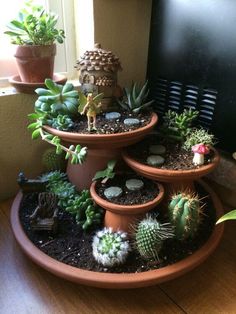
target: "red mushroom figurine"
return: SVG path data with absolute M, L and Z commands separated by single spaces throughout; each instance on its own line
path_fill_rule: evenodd
M 192 147 L 192 151 L 194 152 L 193 163 L 195 165 L 203 165 L 204 163 L 204 155 L 209 153 L 210 150 L 208 146 L 201 143 L 199 144 L 197 144 Z

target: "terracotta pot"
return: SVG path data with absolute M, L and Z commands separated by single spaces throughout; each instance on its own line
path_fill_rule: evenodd
M 128 165 L 130 167 L 136 172 L 141 175 L 150 179 L 159 181 L 167 183 L 165 186 L 169 192 L 174 192 L 180 190 L 187 190 L 194 191 L 195 189 L 194 185 L 194 181 L 209 173 L 215 169 L 219 163 L 220 159 L 219 153 L 212 147 L 214 153 L 214 157 L 211 163 L 204 165 L 194 169 L 188 170 L 176 170 L 162 169 L 143 164 L 137 161 L 130 156 L 127 151 L 123 151 L 122 156 L 124 160 Z
M 122 230 L 128 233 L 132 231 L 132 227 L 135 223 L 143 218 L 147 212 L 154 208 L 160 203 L 163 198 L 164 194 L 164 189 L 162 185 L 158 183 L 156 183 L 159 191 L 158 195 L 153 200 L 143 204 L 131 205 L 121 205 L 110 202 L 102 198 L 97 194 L 96 190 L 96 186 L 97 182 L 93 182 L 90 188 L 90 192 L 92 197 L 97 204 L 106 210 L 105 216 L 104 223 L 106 227 L 112 227 L 113 230 Z
M 56 51 L 56 44 L 51 45 L 21 45 L 17 46 L 15 54 L 18 69 L 20 77 L 22 82 L 37 83 L 43 82 L 47 78 L 53 78 L 54 62 Z
M 60 137 L 64 142 L 69 143 L 80 144 L 88 147 L 88 155 L 85 163 L 81 165 L 72 165 L 68 162 L 67 173 L 70 181 L 76 186 L 78 190 L 89 188 L 96 172 L 106 167 L 108 161 L 112 159 L 120 159 L 121 148 L 135 143 L 139 141 L 149 133 L 151 132 L 158 120 L 158 116 L 154 113 L 153 113 L 149 124 L 133 131 L 116 134 L 84 134 L 60 131 L 48 126 L 44 126 L 45 131 Z
M 178 277 L 188 272 L 196 267 L 208 258 L 209 255 L 214 251 L 223 235 L 224 225 L 220 224 L 216 226 L 212 234 L 205 244 L 190 256 L 176 263 L 159 269 L 137 273 L 122 273 L 118 274 L 110 273 L 103 273 L 85 270 L 70 266 L 54 259 L 50 257 L 38 249 L 29 239 L 26 235 L 21 225 L 19 218 L 19 212 L 22 194 L 18 193 L 13 203 L 11 210 L 11 225 L 16 239 L 18 243 L 27 256 L 31 258 L 36 263 L 41 267 L 54 274 L 67 280 L 86 285 L 103 288 L 122 289 L 135 288 L 149 286 L 164 282 Z M 216 217 L 218 218 L 223 215 L 223 211 L 222 206 L 216 194 L 205 183 L 201 182 L 201 184 L 210 195 L 216 210 Z

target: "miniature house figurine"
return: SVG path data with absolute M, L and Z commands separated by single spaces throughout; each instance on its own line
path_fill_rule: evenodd
M 75 67 L 80 71 L 79 80 L 82 86 L 82 89 L 85 94 L 90 93 L 96 94 L 103 93 L 104 97 L 102 101 L 102 105 L 105 110 L 112 102 L 112 98 L 115 96 L 121 96 L 120 92 L 121 88 L 117 84 L 117 74 L 118 70 L 122 70 L 119 58 L 109 51 L 102 49 L 100 44 L 95 44 L 94 50 L 86 51 L 77 63 Z

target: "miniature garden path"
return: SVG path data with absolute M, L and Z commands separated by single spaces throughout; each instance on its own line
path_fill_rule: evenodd
M 81 314 L 99 313 L 106 314 L 127 313 L 143 314 L 158 313 L 163 314 L 167 313 L 226 314 L 236 314 L 236 233 L 235 222 L 226 223 L 225 233 L 222 242 L 213 255 L 202 265 L 190 273 L 170 282 L 152 287 L 130 290 L 113 290 L 92 288 L 71 283 L 56 277 L 40 268 L 28 259 L 21 251 L 14 239 L 11 231 L 9 219 L 11 200 L 0 203 L 0 314 L 72 314 L 76 313 Z

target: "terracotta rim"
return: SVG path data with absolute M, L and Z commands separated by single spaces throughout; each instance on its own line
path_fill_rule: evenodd
M 18 243 L 27 256 L 31 258 L 37 264 L 55 275 L 74 282 L 91 286 L 103 288 L 123 289 L 134 288 L 149 286 L 176 278 L 186 273 L 199 265 L 214 251 L 223 235 L 224 225 L 222 224 L 217 225 L 207 242 L 197 251 L 190 256 L 172 265 L 161 268 L 162 269 L 147 271 L 142 273 L 114 274 L 102 273 L 80 269 L 62 263 L 50 257 L 38 249 L 29 239 L 23 231 L 19 218 L 19 211 L 22 194 L 19 192 L 14 201 L 11 210 L 11 225 L 16 239 Z M 214 192 L 206 183 L 199 181 L 204 188 L 210 195 L 216 208 L 217 218 L 223 215 L 223 209 L 220 201 Z
M 119 147 L 121 147 L 132 144 L 141 139 L 150 132 L 158 121 L 158 117 L 156 113 L 152 113 L 150 122 L 143 127 L 127 132 L 118 133 L 114 134 L 86 134 L 67 132 L 57 130 L 49 126 L 42 127 L 48 132 L 54 135 L 58 136 L 65 141 L 69 142 L 78 143 L 87 143 L 88 146 L 94 146 L 98 147 L 105 144 L 105 143 L 112 146 L 114 144 L 119 144 Z
M 200 168 L 187 170 L 175 170 L 163 169 L 152 167 L 137 161 L 130 156 L 127 151 L 122 151 L 122 156 L 125 161 L 132 169 L 146 177 L 153 179 L 159 180 L 165 182 L 172 182 L 176 180 L 180 181 L 181 179 L 192 180 L 199 178 L 214 170 L 220 162 L 220 156 L 218 152 L 215 148 L 211 147 L 211 149 L 214 153 L 214 157 L 211 163 L 201 166 Z
M 160 203 L 164 196 L 164 190 L 163 186 L 159 183 L 155 182 L 159 190 L 158 194 L 153 200 L 143 204 L 137 205 L 121 205 L 110 202 L 102 198 L 97 194 L 96 189 L 96 187 L 97 181 L 93 182 L 90 188 L 90 192 L 92 197 L 97 204 L 103 208 L 115 213 L 124 215 L 125 214 L 135 214 L 144 213 L 152 209 Z

